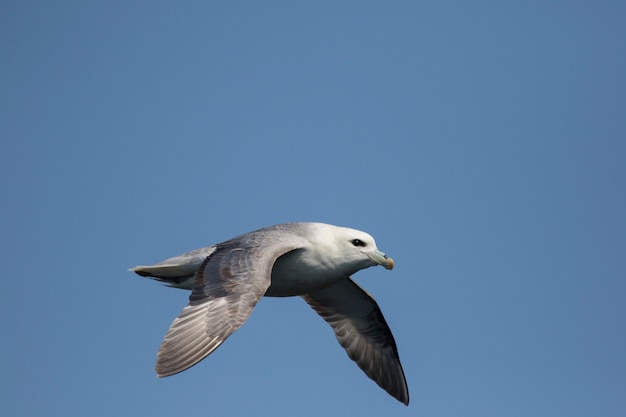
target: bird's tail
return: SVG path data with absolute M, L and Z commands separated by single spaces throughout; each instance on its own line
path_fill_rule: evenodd
M 144 266 L 137 266 L 128 270 L 144 277 L 151 278 L 164 283 L 169 286 L 177 288 L 188 289 L 193 289 L 194 279 L 195 274 L 202 264 L 202 263 L 216 248 L 212 246 L 199 249 L 177 256 L 167 259 L 154 265 Z

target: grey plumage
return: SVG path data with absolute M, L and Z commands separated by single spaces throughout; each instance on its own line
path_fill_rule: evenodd
M 191 289 L 190 302 L 173 322 L 157 355 L 156 371 L 159 377 L 172 375 L 193 366 L 211 353 L 245 322 L 262 296 L 287 296 L 300 295 L 323 318 L 331 325 L 339 342 L 348 354 L 367 375 L 391 395 L 408 406 L 409 399 L 408 390 L 393 336 L 375 300 L 350 279 L 350 275 L 369 266 L 382 265 L 391 270 L 394 262 L 377 249 L 373 237 L 361 231 L 319 223 L 288 223 L 257 230 L 216 245 L 199 249 L 166 260 L 151 266 L 139 266 L 132 269 L 137 274 L 155 279 L 175 287 Z

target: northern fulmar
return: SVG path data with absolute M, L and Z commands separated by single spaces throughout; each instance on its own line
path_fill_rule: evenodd
M 391 271 L 395 262 L 378 249 L 372 236 L 362 231 L 321 223 L 299 222 L 275 225 L 248 233 L 218 244 L 194 250 L 150 266 L 136 266 L 130 270 L 141 276 L 155 279 L 173 287 L 191 290 L 190 301 L 171 325 L 158 352 L 155 370 L 159 377 L 169 376 L 183 371 L 199 362 L 217 348 L 247 320 L 253 309 L 262 296 L 276 297 L 301 296 L 332 328 L 340 344 L 368 377 L 406 406 L 409 402 L 408 389 L 394 338 L 375 300 L 351 279 L 351 275 L 362 269 L 380 265 Z

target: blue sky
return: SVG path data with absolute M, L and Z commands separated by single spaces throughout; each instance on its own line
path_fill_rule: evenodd
M 626 77 L 626 6 L 620 2 L 220 2 L 4 2 L 0 3 L 0 103 L 1 259 L 4 271 L 0 310 L 4 319 L 0 414 L 25 416 L 198 415 L 321 416 L 622 416 L 626 414 L 626 264 Z M 187 294 L 132 275 L 126 268 L 159 260 L 267 225 L 296 220 L 320 221 L 367 230 L 397 263 L 393 272 L 373 267 L 354 276 L 377 299 L 396 338 L 412 396 L 407 409 L 365 377 L 336 342 L 331 330 L 301 299 L 263 299 L 244 326 L 203 363 L 177 376 L 157 380 L 153 370 L 156 352 L 169 325 L 187 301 Z

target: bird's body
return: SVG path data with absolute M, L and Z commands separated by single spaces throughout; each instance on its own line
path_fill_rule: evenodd
M 190 302 L 172 324 L 159 351 L 156 368 L 158 376 L 168 376 L 182 371 L 197 363 L 213 351 L 231 334 L 243 324 L 260 298 L 264 296 L 278 297 L 300 296 L 332 326 L 340 343 L 366 374 L 397 399 L 408 405 L 408 390 L 393 337 L 375 301 L 349 278 L 351 274 L 370 266 L 381 265 L 388 269 L 393 269 L 393 261 L 377 249 L 373 238 L 365 232 L 319 223 L 286 223 L 254 231 L 213 246 L 202 248 L 171 258 L 152 266 L 139 266 L 132 269 L 136 274 L 153 278 L 175 287 L 192 290 Z

